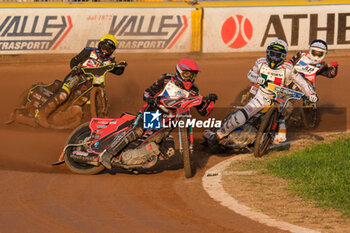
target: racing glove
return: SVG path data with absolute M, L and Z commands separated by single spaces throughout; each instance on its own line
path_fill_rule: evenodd
M 218 98 L 216 94 L 212 93 L 210 93 L 207 98 L 208 98 L 209 101 L 216 101 Z
M 326 65 L 327 67 L 328 73 L 329 71 L 330 78 L 334 78 L 337 74 L 338 68 L 338 63 L 334 61 L 332 62 L 330 63 L 332 64 L 328 64 Z
M 80 68 L 82 67 L 76 66 L 73 67 L 71 72 L 73 76 L 78 75 L 83 73 L 82 69 Z
M 314 103 L 317 102 L 318 98 L 316 94 L 312 94 L 308 97 L 310 101 L 310 102 Z
M 151 106 L 156 106 L 157 102 L 155 98 L 153 97 L 147 97 L 145 100 L 147 103 L 148 104 Z
M 124 67 L 124 68 L 128 65 L 126 61 L 125 60 L 121 60 L 118 64 L 119 67 Z
M 266 81 L 264 78 L 260 77 L 258 77 L 257 80 L 257 84 L 262 85 L 264 85 Z
M 338 68 L 338 62 L 334 61 L 332 63 L 331 61 L 331 66 L 336 67 L 334 68 Z

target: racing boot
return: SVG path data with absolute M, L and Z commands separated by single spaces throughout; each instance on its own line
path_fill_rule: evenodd
M 67 99 L 68 95 L 64 90 L 60 90 L 54 94 L 39 110 L 37 115 L 35 116 L 37 121 L 39 125 L 45 128 L 49 128 L 50 126 L 50 124 L 48 122 L 48 117 L 53 111 L 57 109 L 57 107 L 63 103 Z
M 286 126 L 285 121 L 284 119 L 280 119 L 279 122 L 278 128 L 278 132 L 275 136 L 274 139 L 273 144 L 279 144 L 285 142 L 287 140 L 286 133 Z
M 142 127 L 138 126 L 136 127 L 131 129 L 120 139 L 117 138 L 115 142 L 114 139 L 111 143 L 112 147 L 107 150 L 104 150 L 99 156 L 99 162 L 108 169 L 111 169 L 112 167 L 111 161 L 114 155 L 118 154 L 119 152 L 131 142 L 139 138 L 143 134 L 143 130 Z
M 207 129 L 208 130 L 204 130 L 203 135 L 203 136 L 207 141 L 209 144 L 214 145 L 218 143 L 219 142 L 219 138 L 218 138 L 216 133 L 212 131 Z

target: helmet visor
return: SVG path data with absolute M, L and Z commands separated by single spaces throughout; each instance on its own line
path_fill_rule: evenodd
M 181 74 L 181 75 L 183 79 L 183 80 L 188 81 L 189 81 L 193 82 L 196 78 L 198 72 L 196 71 L 183 71 Z
M 280 58 L 284 59 L 286 56 L 286 54 L 282 52 L 273 50 L 267 50 L 267 53 L 270 57 L 279 59 Z
M 101 45 L 101 49 L 103 53 L 110 54 L 112 54 L 114 52 L 115 48 L 115 47 L 108 43 L 102 43 Z
M 311 51 L 312 56 L 320 58 L 324 56 L 325 52 L 323 51 L 321 51 L 313 49 Z

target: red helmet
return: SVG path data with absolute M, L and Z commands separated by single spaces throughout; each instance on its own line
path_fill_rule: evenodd
M 190 83 L 192 84 L 195 80 L 199 71 L 200 71 L 198 66 L 196 62 L 190 59 L 181 59 L 178 63 L 176 67 L 176 76 L 183 82 L 185 86 L 190 84 L 186 84 L 186 83 Z

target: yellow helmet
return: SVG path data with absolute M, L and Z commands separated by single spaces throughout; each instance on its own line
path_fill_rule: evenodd
M 103 57 L 109 57 L 114 51 L 118 45 L 118 41 L 117 40 L 113 35 L 109 34 L 105 34 L 100 40 L 99 45 L 98 43 L 98 48 L 101 52 Z
M 100 41 L 109 40 L 114 43 L 115 48 L 117 47 L 118 43 L 117 39 L 111 34 L 105 34 L 100 40 Z

